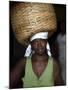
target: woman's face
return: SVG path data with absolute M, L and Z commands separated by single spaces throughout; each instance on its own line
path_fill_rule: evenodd
M 35 52 L 37 54 L 41 55 L 45 53 L 46 48 L 47 40 L 43 39 L 36 39 L 31 42 L 32 48 Z

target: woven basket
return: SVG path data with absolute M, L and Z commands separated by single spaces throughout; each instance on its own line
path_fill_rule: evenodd
M 56 25 L 57 27 L 56 22 L 56 18 L 53 6 L 51 4 L 39 3 L 23 3 L 19 2 L 14 4 L 13 5 L 11 8 L 10 17 L 11 15 L 11 22 L 13 30 L 17 39 L 20 43 L 24 45 L 29 43 L 28 42 L 28 41 L 30 37 L 36 33 L 44 31 L 44 32 L 48 31 L 49 33 L 49 37 L 51 36 L 56 29 Z

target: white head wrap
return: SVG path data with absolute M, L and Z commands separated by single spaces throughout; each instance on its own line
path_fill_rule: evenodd
M 40 32 L 31 37 L 30 41 L 32 41 L 36 39 L 47 39 L 48 37 L 48 32 Z M 32 52 L 31 45 L 30 43 L 27 48 L 24 56 L 26 57 L 30 56 L 31 52 Z M 47 52 L 47 53 L 50 57 L 51 56 L 50 47 L 48 41 L 46 46 Z

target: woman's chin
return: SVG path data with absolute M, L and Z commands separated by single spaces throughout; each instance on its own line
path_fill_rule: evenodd
M 41 52 L 37 52 L 38 55 L 44 55 L 44 52 L 40 51 Z

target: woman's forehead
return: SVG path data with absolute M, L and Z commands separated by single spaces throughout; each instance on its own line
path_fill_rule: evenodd
M 47 42 L 47 39 L 44 39 L 38 38 L 36 39 L 35 39 L 31 42 L 38 42 L 42 41 L 43 42 Z

